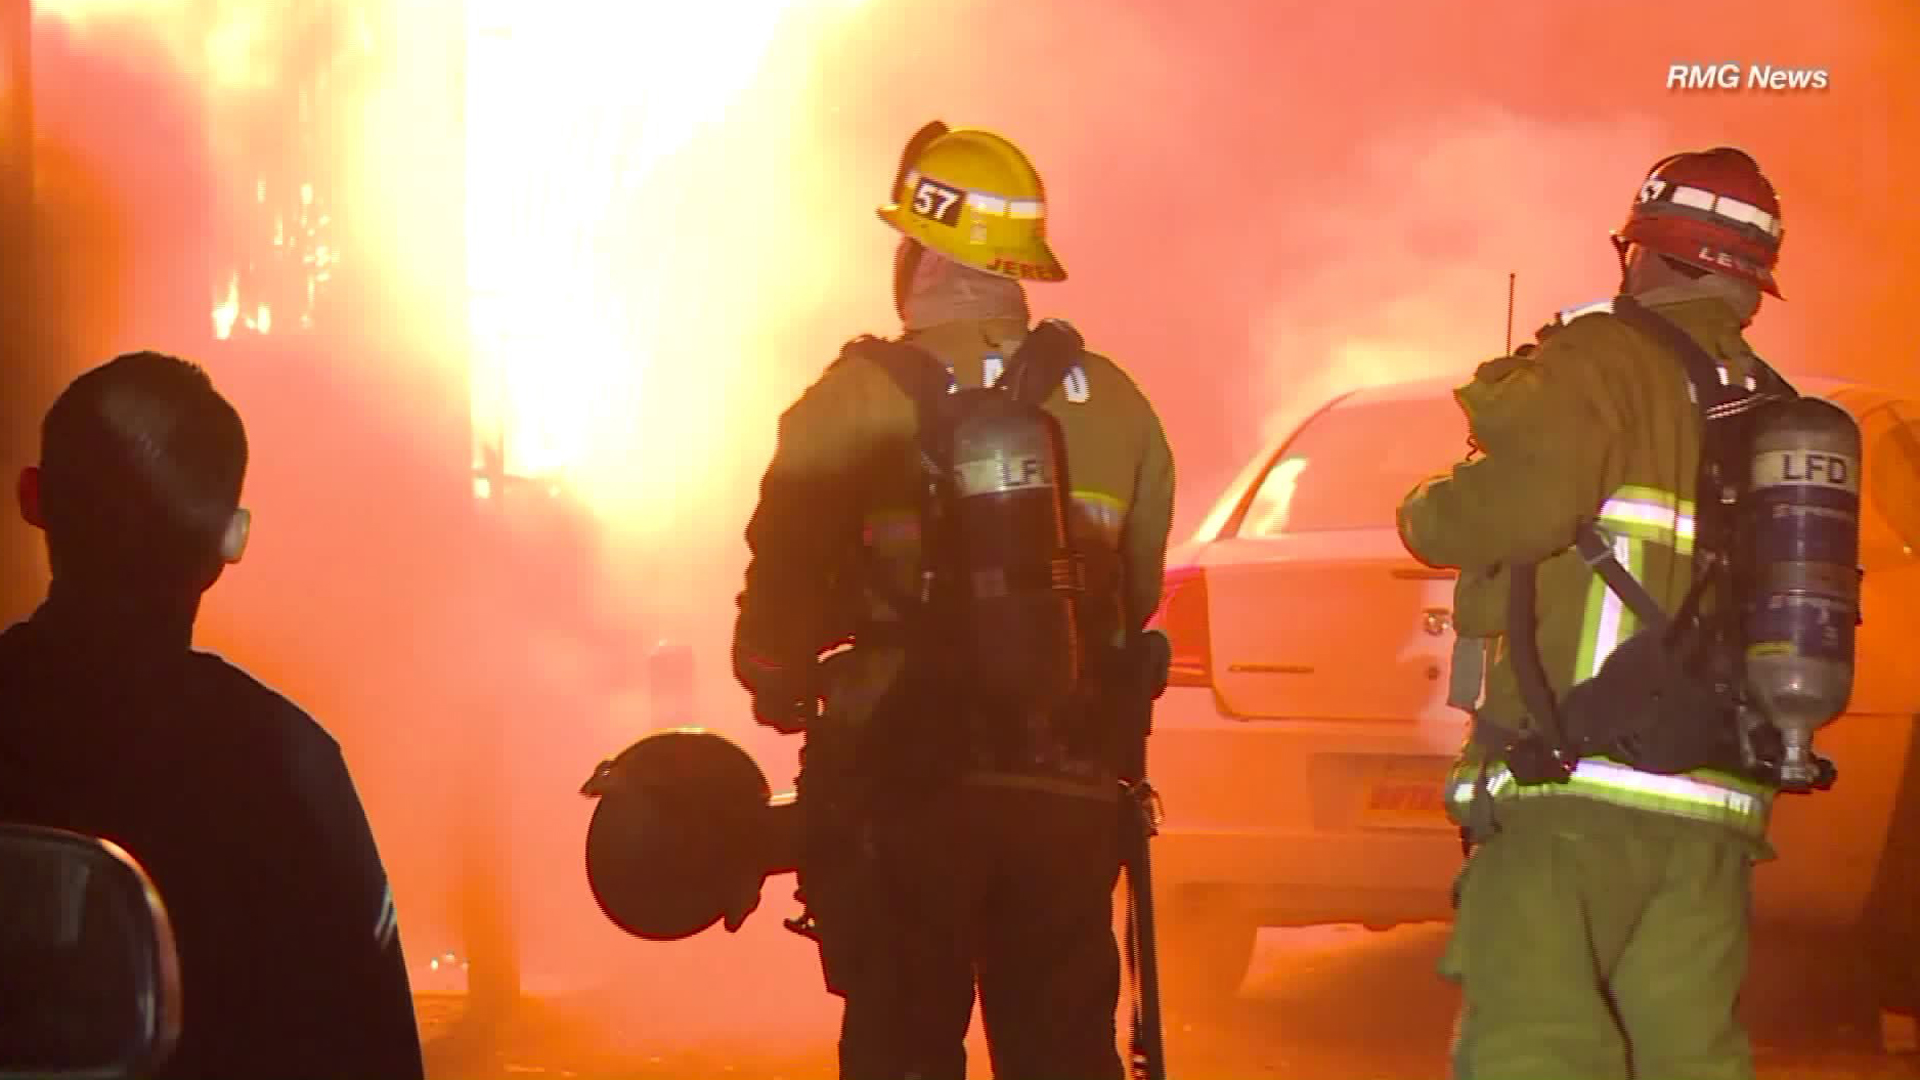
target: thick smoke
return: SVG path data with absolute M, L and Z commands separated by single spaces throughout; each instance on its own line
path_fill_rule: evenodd
M 1880 361 L 1898 266 L 1895 229 L 1910 228 L 1896 185 L 1914 155 L 1916 76 L 1896 58 L 1916 40 L 1912 8 L 1887 2 L 1822 12 L 1784 3 L 1696 3 L 1635 16 L 1598 4 L 1495 3 L 1460 12 L 1415 4 L 1204 3 L 1127 10 L 1088 6 L 1045 17 L 985 0 L 970 5 L 875 10 L 870 30 L 828 65 L 840 132 L 859 141 L 869 176 L 880 176 L 898 141 L 927 115 L 1005 130 L 1024 144 L 1048 178 L 1054 238 L 1075 278 L 1035 302 L 1080 321 L 1094 341 L 1131 366 L 1165 413 L 1183 466 L 1182 519 L 1190 523 L 1232 466 L 1294 413 L 1352 381 L 1469 371 L 1503 346 L 1507 273 L 1518 273 L 1516 340 L 1523 340 L 1558 308 L 1609 294 L 1619 281 L 1607 240 L 1650 162 L 1673 149 L 1732 141 L 1755 153 L 1782 192 L 1789 232 L 1781 270 L 1789 301 L 1762 312 L 1755 339 L 1792 369 L 1903 380 L 1912 365 Z M 1668 66 L 1724 62 L 1828 69 L 1831 89 L 1802 93 L 1667 90 Z
M 1240 464 L 1329 395 L 1357 384 L 1469 371 L 1505 346 L 1508 274 L 1517 274 L 1516 343 L 1562 307 L 1610 294 L 1619 278 L 1607 239 L 1649 163 L 1673 149 L 1733 142 L 1754 152 L 1782 192 L 1788 231 L 1780 274 L 1788 300 L 1764 307 L 1752 336 L 1784 368 L 1918 387 L 1906 319 L 1920 229 L 1906 179 L 1920 173 L 1920 15 L 1904 0 L 1845 6 L 1715 1 L 1634 11 L 1603 3 L 1347 4 L 1212 0 L 1146 5 L 960 0 L 939 5 L 872 1 L 784 18 L 757 79 L 667 161 L 602 239 L 654 267 L 632 317 L 650 330 L 642 392 L 618 455 L 597 463 L 593 500 L 563 522 L 477 518 L 466 497 L 457 222 L 439 219 L 460 166 L 439 138 L 450 126 L 442 58 L 366 60 L 366 105 L 334 126 L 369 133 L 353 153 L 360 258 L 378 263 L 377 287 L 413 300 L 335 309 L 343 328 L 321 361 L 268 337 L 210 360 L 255 433 L 259 544 L 209 601 L 207 638 L 320 714 L 346 746 L 394 867 L 411 947 L 423 957 L 459 939 L 444 894 L 459 874 L 449 823 L 475 811 L 463 776 L 494 723 L 508 731 L 502 813 L 531 980 L 600 991 L 631 1020 L 627 1043 L 760 1031 L 773 1041 L 826 1036 L 834 1015 L 803 943 L 777 927 L 791 907 L 778 881 L 745 934 L 658 947 L 622 938 L 594 911 L 577 862 L 588 806 L 572 792 L 595 762 L 650 726 L 640 656 L 662 635 L 694 643 L 702 682 L 701 718 L 747 741 L 779 788 L 792 774 L 792 743 L 752 731 L 726 671 L 726 636 L 746 551 L 740 538 L 780 411 L 856 333 L 891 332 L 889 234 L 874 218 L 906 137 L 929 118 L 1001 130 L 1026 147 L 1048 183 L 1051 238 L 1073 277 L 1031 290 L 1036 313 L 1065 316 L 1130 370 L 1158 406 L 1179 460 L 1179 530 L 1190 529 Z M 225 111 L 300 57 L 293 5 L 100 5 L 78 22 L 42 15 L 35 59 L 47 279 L 59 282 L 48 386 L 126 347 L 196 349 L 205 336 L 219 240 L 239 233 L 252 156 L 283 154 L 256 113 Z M 1724 63 L 1827 68 L 1831 89 L 1804 93 L 1666 89 L 1669 65 Z M 363 4 L 356 26 L 383 43 L 435 41 L 428 3 Z M 655 46 L 675 32 L 663 11 Z

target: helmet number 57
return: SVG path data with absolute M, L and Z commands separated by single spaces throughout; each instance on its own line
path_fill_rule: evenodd
M 922 179 L 916 189 L 913 202 L 913 209 L 916 214 L 951 226 L 957 224 L 959 207 L 963 192 L 932 180 Z

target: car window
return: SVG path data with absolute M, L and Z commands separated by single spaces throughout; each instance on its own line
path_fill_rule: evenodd
M 1865 461 L 1861 533 L 1861 560 L 1870 570 L 1907 564 L 1920 548 L 1920 404 L 1877 392 L 1847 388 L 1831 395 L 1831 400 L 1849 410 L 1860 424 Z
M 1262 537 L 1293 533 L 1393 527 L 1398 504 L 1419 481 L 1443 471 L 1466 456 L 1467 425 L 1451 395 L 1403 400 L 1342 404 L 1314 417 L 1290 442 L 1261 479 L 1236 531 L 1240 537 Z
M 1241 537 L 1392 526 L 1396 507 L 1415 484 L 1463 458 L 1465 449 L 1465 421 L 1450 395 L 1432 398 L 1341 405 L 1320 414 L 1299 433 L 1265 472 L 1235 531 Z M 1888 561 L 1904 565 L 1920 550 L 1920 404 L 1881 393 L 1846 389 L 1831 396 L 1858 419 L 1869 463 L 1862 519 L 1862 557 L 1869 566 Z

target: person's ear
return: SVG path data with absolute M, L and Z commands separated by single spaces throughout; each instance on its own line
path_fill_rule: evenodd
M 33 527 L 44 530 L 46 526 L 41 505 L 40 469 L 36 466 L 29 466 L 22 469 L 17 482 L 17 501 L 22 518 Z
M 221 542 L 220 554 L 224 564 L 237 564 L 243 556 L 249 540 L 251 524 L 251 512 L 243 507 L 235 510 L 230 519 Z

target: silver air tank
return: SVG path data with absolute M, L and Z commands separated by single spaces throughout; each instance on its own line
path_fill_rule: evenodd
M 1823 400 L 1804 397 L 1769 405 L 1754 420 L 1748 494 L 1750 570 L 1746 633 L 1746 675 L 1751 698 L 1782 736 L 1779 786 L 1801 791 L 1830 782 L 1830 765 L 1813 755 L 1813 733 L 1840 715 L 1851 697 L 1860 595 L 1859 555 L 1862 442 L 1858 425 L 1844 409 Z
M 1077 681 L 1081 662 L 1076 621 L 1077 562 L 1071 556 L 1067 519 L 1063 436 L 1056 419 L 1043 409 L 995 389 L 960 391 L 976 397 L 962 408 L 952 438 L 953 530 L 959 564 L 957 583 L 969 622 L 962 640 L 973 655 L 970 669 L 980 681 L 972 688 L 988 701 L 1045 708 L 1067 697 Z

